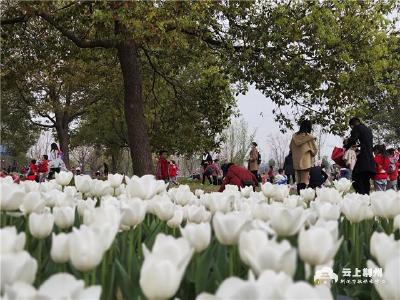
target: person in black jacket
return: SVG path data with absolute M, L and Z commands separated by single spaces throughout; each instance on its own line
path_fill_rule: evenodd
M 359 118 L 354 117 L 350 119 L 349 124 L 351 128 L 351 135 L 347 142 L 345 146 L 346 150 L 350 148 L 351 146 L 356 145 L 360 150 L 357 156 L 357 160 L 352 173 L 353 186 L 356 192 L 360 194 L 370 194 L 370 180 L 375 173 L 375 166 L 373 154 L 373 137 L 372 130 L 366 126 L 361 122 Z
M 288 179 L 288 182 L 289 184 L 292 177 L 292 183 L 294 183 L 296 182 L 295 178 L 295 174 L 293 166 L 293 160 L 291 151 L 289 151 L 289 153 L 285 158 L 283 169 L 284 169 L 285 175 L 287 175 Z
M 308 187 L 315 189 L 315 188 L 320 187 L 321 187 L 324 182 L 328 179 L 328 176 L 321 166 L 321 162 L 319 161 L 315 163 L 315 164 L 310 170 L 310 178 Z

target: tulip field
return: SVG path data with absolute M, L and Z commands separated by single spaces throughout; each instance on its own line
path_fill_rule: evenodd
M 1 299 L 292 299 L 335 299 L 342 294 L 354 299 L 400 299 L 400 193 L 392 190 L 384 192 L 372 192 L 370 196 L 351 193 L 351 182 L 345 179 L 335 181 L 333 187 L 303 190 L 300 195 L 290 195 L 288 186 L 265 183 L 257 193 L 250 188 L 238 190 L 236 186 L 230 186 L 222 193 L 205 193 L 201 189 L 192 193 L 187 185 L 167 189 L 167 185 L 150 175 L 129 178 L 119 174 L 109 175 L 107 180 L 98 180 L 86 175 L 75 176 L 68 172 L 60 172 L 53 181 L 42 183 L 27 181 L 15 184 L 10 177 L 1 178 Z

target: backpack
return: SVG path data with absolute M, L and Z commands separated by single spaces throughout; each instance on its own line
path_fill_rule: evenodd
M 257 164 L 260 165 L 261 163 L 261 155 L 259 151 L 258 153 Z
M 345 161 L 343 159 L 345 152 L 344 148 L 334 147 L 333 152 L 332 150 L 331 158 L 335 163 L 341 167 L 346 167 Z

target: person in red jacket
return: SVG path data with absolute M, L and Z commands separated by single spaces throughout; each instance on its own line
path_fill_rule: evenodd
M 36 164 L 36 159 L 32 159 L 30 164 L 29 167 L 29 169 L 26 178 L 28 180 L 34 181 L 38 181 L 38 166 Z
M 48 155 L 43 155 L 42 159 L 39 163 L 38 166 L 38 170 L 39 182 L 41 182 L 45 181 L 45 179 L 49 171 L 48 162 Z
M 169 165 L 169 175 L 170 183 L 175 185 L 179 185 L 179 183 L 177 181 L 177 176 L 179 169 L 174 160 L 171 160 L 170 164 Z
M 169 180 L 169 164 L 167 160 L 167 151 L 163 150 L 162 149 L 159 153 L 159 159 L 157 164 L 156 175 L 156 179 L 159 180 L 163 180 L 166 182 L 170 181 Z
M 376 191 L 385 191 L 387 186 L 387 183 L 389 178 L 388 174 L 390 162 L 389 158 L 387 154 L 385 145 L 377 145 L 374 147 L 374 151 L 375 157 L 374 156 L 375 165 L 374 186 Z
M 219 192 L 224 191 L 226 185 L 236 185 L 240 189 L 246 186 L 253 186 L 254 191 L 257 186 L 258 186 L 258 182 L 257 178 L 254 174 L 244 167 L 236 165 L 232 163 L 227 164 L 221 167 L 224 175 L 224 178 L 221 186 Z

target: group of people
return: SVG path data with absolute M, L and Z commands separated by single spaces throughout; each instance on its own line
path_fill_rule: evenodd
M 22 174 L 24 175 L 26 180 L 41 182 L 45 181 L 46 178 L 53 179 L 55 173 L 59 173 L 62 170 L 66 170 L 65 164 L 63 158 L 63 154 L 56 143 L 51 143 L 50 155 L 44 154 L 39 161 L 36 159 L 32 159 L 27 169 L 22 170 Z
M 168 156 L 167 151 L 163 150 L 159 151 L 159 156 L 156 169 L 156 179 L 160 180 L 164 180 L 166 182 L 171 183 L 169 184 L 179 185 L 177 181 L 177 177 L 179 170 L 179 169 L 174 160 L 169 161 L 167 160 Z

